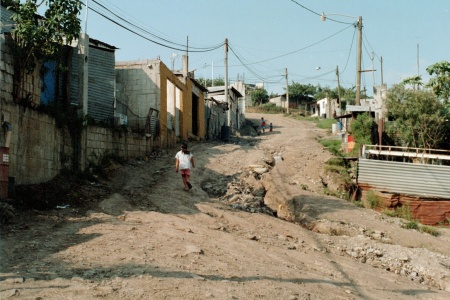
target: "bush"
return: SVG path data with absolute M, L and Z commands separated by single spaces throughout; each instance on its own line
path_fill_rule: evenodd
M 408 222 L 403 225 L 403 228 L 410 229 L 418 230 L 419 229 L 419 225 L 417 221 L 415 220 L 413 221 Z
M 379 198 L 373 191 L 369 191 L 367 194 L 367 201 L 369 205 L 369 207 L 373 209 L 378 207 L 379 205 Z
M 331 139 L 322 139 L 318 141 L 329 151 L 333 154 L 333 155 L 342 157 L 343 155 L 341 149 L 341 140 Z
M 429 226 L 421 226 L 420 229 L 421 232 L 429 234 L 433 236 L 437 236 L 441 234 L 439 232 L 436 228 Z

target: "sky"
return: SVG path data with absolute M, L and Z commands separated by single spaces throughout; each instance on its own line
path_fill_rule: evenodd
M 225 52 L 223 44 L 226 38 L 229 42 L 228 61 L 228 77 L 231 83 L 239 79 L 251 84 L 263 83 L 269 94 L 284 93 L 286 85 L 286 69 L 288 82 L 326 86 L 333 88 L 337 86 L 336 68 L 339 68 L 339 77 L 341 85 L 347 88 L 355 87 L 358 33 L 355 23 L 362 17 L 362 74 L 361 86 L 371 95 L 373 85 L 381 84 L 381 78 L 389 87 L 408 77 L 420 75 L 426 83 L 430 77 L 426 71 L 427 67 L 437 62 L 450 60 L 450 1 L 444 0 L 265 0 L 87 0 L 88 15 L 84 8 L 80 16 L 83 31 L 91 37 L 116 47 L 116 61 L 128 61 L 160 58 L 169 68 L 181 69 L 181 57 L 189 50 L 189 71 L 195 70 L 195 78 L 225 78 Z M 321 13 L 327 15 L 327 21 L 321 21 Z

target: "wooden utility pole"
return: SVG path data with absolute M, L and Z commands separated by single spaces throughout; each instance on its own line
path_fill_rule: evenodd
M 384 82 L 383 81 L 383 59 L 381 55 L 380 59 L 381 69 L 381 84 L 382 86 Z
M 340 113 L 341 105 L 341 100 L 340 89 L 340 85 L 339 70 L 337 65 L 336 68 L 336 72 L 338 88 L 338 110 L 339 108 L 338 115 L 342 114 Z
M 356 105 L 360 105 L 361 104 L 360 100 L 361 84 L 361 69 L 362 49 L 362 18 L 363 17 L 359 16 L 357 25 L 358 27 L 358 39 L 357 56 L 357 60 L 356 89 Z
M 186 52 L 186 69 L 187 77 L 189 77 L 189 36 L 187 36 Z
M 228 40 L 226 37 L 224 46 L 225 56 L 224 62 L 225 68 L 225 100 L 228 105 L 227 123 L 227 127 L 231 125 L 231 104 L 229 100 L 228 91 Z
M 290 113 L 289 102 L 289 97 L 288 80 L 288 70 L 286 67 L 285 71 L 286 83 L 286 97 L 287 107 L 287 111 L 288 115 Z

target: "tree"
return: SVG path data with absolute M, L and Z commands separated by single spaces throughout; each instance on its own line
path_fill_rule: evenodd
M 263 88 L 255 88 L 251 93 L 252 103 L 254 106 L 264 104 L 268 102 L 269 102 L 269 97 L 267 91 Z
M 41 0 L 37 5 L 38 0 L 28 0 L 22 4 L 19 0 L 10 0 L 8 9 L 15 11 L 11 18 L 15 24 L 11 34 L 13 40 L 12 47 L 12 54 L 14 58 L 14 81 L 13 96 L 16 102 L 20 101 L 23 96 L 23 79 L 26 74 L 34 71 L 39 61 L 46 58 L 54 58 L 60 62 L 63 48 L 64 45 L 69 45 L 75 39 L 77 39 L 81 30 L 80 21 L 77 17 L 81 10 L 82 4 L 81 0 L 47 0 L 45 3 L 49 6 L 45 12 L 45 18 L 39 17 L 37 14 L 38 7 L 45 2 Z
M 361 146 L 365 144 L 369 145 L 373 144 L 374 137 L 373 134 L 373 129 L 375 125 L 374 119 L 370 115 L 369 113 L 362 113 L 357 116 L 355 120 L 351 124 L 351 133 L 354 137 L 357 145 L 354 149 L 354 154 L 358 153 Z
M 195 80 L 199 82 L 199 83 L 204 85 L 205 87 L 220 86 L 224 86 L 225 84 L 224 79 L 220 77 L 213 80 L 211 79 L 207 79 L 200 77 Z
M 292 82 L 292 84 L 288 86 L 289 97 L 294 99 L 298 98 L 302 96 L 314 95 L 316 92 L 316 87 L 310 84 L 301 84 L 296 82 Z
M 412 89 L 417 89 L 417 90 L 423 85 L 421 76 L 413 76 L 411 77 L 405 78 L 402 82 L 403 85 L 410 85 L 414 88 Z
M 336 87 L 333 91 L 329 86 L 325 86 L 323 89 L 320 85 L 318 85 L 316 90 L 318 91 L 314 94 L 314 98 L 319 100 L 328 97 L 328 98 L 337 99 L 338 97 L 338 92 Z
M 448 103 L 450 100 L 450 62 L 446 61 L 442 61 L 434 64 L 430 66 L 426 69 L 430 75 L 436 75 L 436 77 L 431 78 L 427 86 L 431 87 L 434 93 L 439 97 L 443 99 Z
M 448 120 L 450 116 L 443 102 L 436 98 L 432 92 L 428 91 L 406 89 L 404 85 L 398 84 L 389 89 L 386 103 L 389 117 L 394 120 L 392 125 L 388 130 L 391 134 L 395 132 L 398 135 L 401 146 L 432 149 L 441 147 L 448 143 L 449 124 Z

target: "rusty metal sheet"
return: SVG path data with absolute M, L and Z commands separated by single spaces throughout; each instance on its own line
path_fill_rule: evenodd
M 436 197 L 450 199 L 450 166 L 442 165 L 418 164 L 359 158 L 358 163 L 358 169 L 357 180 L 358 184 L 372 186 L 376 189 L 382 191 L 427 197 Z

